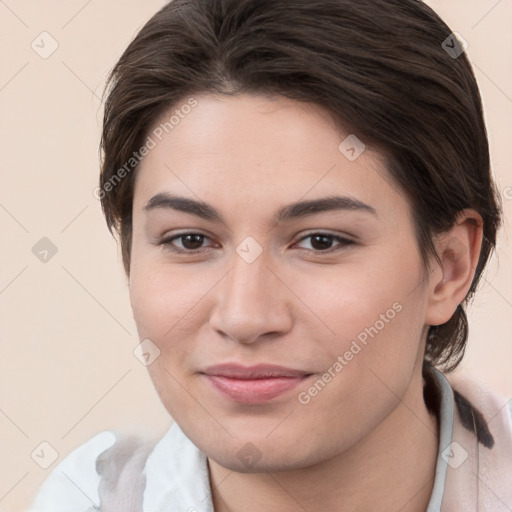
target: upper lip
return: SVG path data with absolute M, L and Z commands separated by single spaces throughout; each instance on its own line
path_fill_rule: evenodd
M 281 366 L 268 364 L 261 364 L 253 366 L 245 366 L 238 364 L 228 363 L 209 367 L 201 373 L 212 376 L 218 376 L 236 379 L 250 379 L 284 377 L 303 377 L 311 374 L 301 370 L 297 370 Z

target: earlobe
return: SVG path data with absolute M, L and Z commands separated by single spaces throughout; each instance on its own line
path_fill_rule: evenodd
M 441 264 L 437 272 L 431 272 L 430 292 L 425 323 L 429 325 L 440 325 L 448 321 L 454 313 L 457 307 L 465 298 L 471 286 L 475 273 L 480 254 L 483 234 L 483 222 L 481 217 L 473 208 L 460 211 L 454 226 L 450 229 L 436 236 L 435 245 Z

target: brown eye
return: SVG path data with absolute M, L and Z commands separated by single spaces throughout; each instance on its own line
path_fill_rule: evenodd
M 350 245 L 354 244 L 354 241 L 344 238 L 340 236 L 327 233 L 312 233 L 300 239 L 299 245 L 308 239 L 310 247 L 299 247 L 307 250 L 311 250 L 315 252 L 323 252 L 334 251 Z
M 332 236 L 318 235 L 313 235 L 315 236 L 311 236 L 311 245 L 314 249 L 319 250 L 325 250 L 331 248 L 332 245 L 334 240 Z
M 192 250 L 197 249 L 201 247 L 204 241 L 204 235 L 196 234 L 191 234 L 187 235 L 183 235 L 178 238 L 182 238 L 182 244 L 185 249 Z
M 163 239 L 158 245 L 164 246 L 165 248 L 174 252 L 188 253 L 199 252 L 203 249 L 206 249 L 212 245 L 208 246 L 203 245 L 206 240 L 210 240 L 209 236 L 199 233 L 182 233 Z

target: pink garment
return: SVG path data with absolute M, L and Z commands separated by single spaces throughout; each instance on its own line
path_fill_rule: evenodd
M 451 454 L 453 463 L 448 462 L 444 494 L 441 512 L 512 512 L 512 400 L 508 400 L 473 379 L 448 375 L 447 377 L 453 389 L 461 394 L 473 407 L 461 406 L 455 408 L 454 426 L 451 451 L 447 453 L 447 459 Z M 465 423 L 473 429 L 469 431 L 463 424 L 463 417 Z M 482 414 L 481 419 L 473 409 L 477 410 Z

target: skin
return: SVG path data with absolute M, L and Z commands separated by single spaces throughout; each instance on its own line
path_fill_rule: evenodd
M 137 172 L 133 206 L 133 237 L 129 283 L 131 303 L 140 339 L 151 338 L 162 354 L 147 368 L 164 406 L 189 438 L 207 455 L 216 512 L 276 510 L 425 511 L 431 494 L 438 448 L 438 429 L 435 417 L 429 414 L 424 403 L 421 371 L 427 326 L 446 322 L 469 290 L 481 244 L 481 217 L 471 209 L 461 212 L 454 227 L 434 240 L 442 260 L 426 274 L 415 239 L 410 206 L 387 172 L 384 159 L 369 147 L 354 161 L 349 161 L 337 147 L 345 139 L 322 108 L 284 98 L 243 94 L 229 97 L 207 94 L 195 96 L 198 103 L 144 159 Z M 272 363 L 314 374 L 296 387 L 265 404 L 239 404 L 219 394 L 201 374 L 208 366 L 228 362 L 250 365 Z M 350 347 L 353 340 L 397 303 L 402 308 L 306 405 L 298 400 Z M 363 210 L 330 210 L 276 222 L 275 213 L 290 203 L 331 195 L 347 196 L 371 206 L 376 214 Z M 222 216 L 222 223 L 166 207 L 143 209 L 154 195 L 165 192 L 208 203 Z M 263 252 L 250 264 L 235 249 L 249 236 L 256 240 Z M 324 252 L 310 235 L 318 232 L 348 238 L 350 245 L 329 237 L 330 252 Z M 160 246 L 162 240 L 188 232 L 206 235 L 195 246 L 181 237 Z M 251 464 L 238 455 L 241 448 L 255 455 Z M 189 253 L 174 253 L 169 247 L 189 249 Z M 161 118 L 168 119 L 175 106 Z

